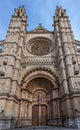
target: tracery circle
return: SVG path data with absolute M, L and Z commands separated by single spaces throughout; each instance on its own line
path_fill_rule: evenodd
M 32 45 L 31 50 L 34 54 L 41 55 L 45 55 L 49 52 L 50 46 L 49 48 L 50 45 L 46 43 L 47 44 L 43 43 L 36 43 Z
M 47 39 L 49 38 L 36 37 L 38 38 L 34 38 L 30 40 L 27 47 L 30 52 L 35 55 L 46 55 L 51 52 L 51 51 L 53 47 L 52 48 L 52 44 L 51 40 Z

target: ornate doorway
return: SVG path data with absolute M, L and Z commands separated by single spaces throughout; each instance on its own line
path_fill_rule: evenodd
M 43 77 L 34 77 L 36 78 L 32 78 L 27 84 L 27 86 L 25 81 L 25 85 L 24 88 L 21 89 L 21 93 L 20 108 L 20 118 L 25 117 L 26 123 L 23 124 L 25 124 L 37 126 L 42 125 L 42 126 L 51 125 L 59 125 L 61 124 L 60 111 L 60 105 L 59 90 L 59 86 L 55 83 L 57 82 L 53 82 L 48 79 L 49 78 Z
M 38 90 L 34 92 L 33 97 L 33 104 L 34 104 L 32 108 L 32 125 L 36 126 L 40 125 L 45 126 L 47 123 L 47 107 L 46 103 L 47 105 L 46 98 L 46 93 L 42 90 Z

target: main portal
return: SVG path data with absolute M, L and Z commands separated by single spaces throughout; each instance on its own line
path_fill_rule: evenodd
M 35 126 L 39 126 L 54 125 L 59 125 L 61 121 L 60 120 L 60 104 L 59 91 L 59 87 L 51 82 L 50 80 L 45 77 L 36 77 L 29 81 L 25 88 L 22 88 L 21 93 L 22 93 L 20 110 L 20 117 L 25 117 L 25 121 L 29 123 L 28 124 Z

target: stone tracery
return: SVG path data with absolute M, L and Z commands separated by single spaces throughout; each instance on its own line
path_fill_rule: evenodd
M 28 44 L 27 46 L 27 50 L 29 50 L 32 54 L 37 55 L 46 55 L 52 51 L 53 49 L 53 45 L 51 40 L 47 38 L 41 37 L 36 37 L 32 39 L 31 39 Z

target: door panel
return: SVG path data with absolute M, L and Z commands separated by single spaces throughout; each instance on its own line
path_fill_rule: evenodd
M 39 106 L 38 105 L 34 105 L 32 108 L 32 125 L 34 126 L 38 126 L 39 124 Z
M 40 126 L 45 126 L 46 124 L 46 122 L 47 118 L 46 120 L 47 116 L 47 109 L 46 105 L 39 105 L 41 106 L 37 105 L 34 105 L 32 108 L 32 125 L 35 126 L 42 125 Z M 39 110 L 41 114 L 40 116 L 39 114 Z M 39 109 L 39 107 L 40 107 L 40 108 Z
M 41 125 L 44 126 L 46 125 L 47 121 L 47 106 L 45 105 L 41 105 Z

